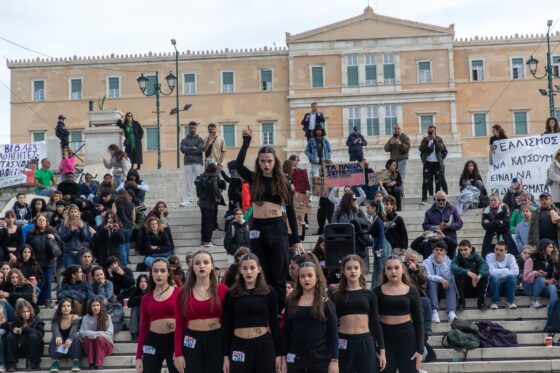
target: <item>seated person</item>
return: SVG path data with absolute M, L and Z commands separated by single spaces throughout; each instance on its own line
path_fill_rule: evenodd
M 462 240 L 458 245 L 459 254 L 455 256 L 451 265 L 459 297 L 457 309 L 462 311 L 465 307 L 465 297 L 476 297 L 478 309 L 483 310 L 487 308 L 485 301 L 486 291 L 488 283 L 488 276 L 489 272 L 488 265 L 485 261 L 476 251 L 472 246 L 470 240 Z
M 482 249 L 482 256 L 484 257 L 493 251 L 494 245 L 500 240 L 505 242 L 510 253 L 514 255 L 518 253 L 517 249 L 510 232 L 510 219 L 509 208 L 501 202 L 499 194 L 492 194 L 489 198 L 489 206 L 485 208 L 482 214 L 481 223 L 485 232 Z
M 26 195 L 23 193 L 18 193 L 16 197 L 16 201 L 12 209 L 16 215 L 16 225 L 19 227 L 29 223 L 32 218 L 31 208 L 26 202 Z
M 442 231 L 435 228 L 433 229 L 426 231 L 420 236 L 411 243 L 410 247 L 426 258 L 431 255 L 435 246 L 437 242 L 443 241 L 448 248 L 450 245 L 455 248 L 456 243 L 452 240 L 445 236 Z M 455 250 L 451 252 L 448 250 L 446 255 L 453 259 L 455 255 Z
M 80 183 L 81 198 L 83 198 L 89 201 L 93 200 L 96 194 L 98 183 L 94 180 L 92 175 L 86 172 L 83 183 Z
M 110 192 L 113 198 L 116 196 L 116 187 L 113 180 L 113 176 L 110 174 L 105 174 L 103 177 L 103 181 L 97 186 L 96 193 L 94 200 L 95 203 L 101 203 L 101 197 L 103 192 L 108 191 Z
M 500 290 L 505 287 L 506 300 L 508 309 L 513 309 L 517 308 L 515 301 L 515 293 L 519 269 L 515 257 L 511 254 L 507 253 L 507 244 L 503 241 L 499 241 L 494 247 L 494 253 L 489 253 L 486 257 L 486 261 L 489 268 L 490 281 L 489 282 L 489 290 L 491 293 L 492 301 L 490 309 L 498 309 L 498 305 L 500 296 Z
M 75 264 L 71 265 L 67 266 L 62 275 L 63 280 L 62 280 L 57 297 L 59 302 L 65 299 L 71 300 L 73 309 L 76 314 L 82 316 L 88 294 L 88 283 L 84 279 L 84 275 L 80 266 Z
M 116 190 L 118 192 L 122 190 L 132 191 L 138 201 L 144 202 L 146 192 L 149 191 L 149 187 L 147 183 L 143 180 L 141 180 L 138 172 L 136 169 L 132 169 L 128 172 L 126 180 L 119 185 Z
M 519 197 L 524 194 L 529 198 L 529 203 L 535 207 L 537 206 L 534 196 L 530 193 L 526 193 L 522 191 L 523 187 L 523 183 L 522 178 L 514 177 L 511 184 L 506 193 L 503 199 L 503 202 L 508 205 L 511 211 L 515 210 L 519 204 Z
M 436 229 L 440 230 L 445 236 L 447 238 L 448 248 L 451 257 L 454 255 L 457 244 L 457 231 L 461 229 L 463 225 L 463 222 L 457 209 L 447 201 L 447 194 L 441 190 L 436 193 L 435 197 L 436 201 L 425 213 L 424 221 L 422 225 L 423 230 L 426 231 Z
M 163 226 L 157 217 L 151 217 L 146 220 L 141 240 L 137 241 L 137 249 L 141 254 L 145 255 L 144 264 L 150 268 L 155 259 L 162 257 L 167 259 L 171 254 L 171 246 L 168 234 L 165 231 Z
M 457 317 L 455 312 L 456 310 L 456 300 L 457 296 L 456 289 L 455 278 L 452 271 L 452 261 L 447 255 L 447 246 L 444 241 L 440 240 L 434 245 L 433 252 L 428 258 L 424 260 L 423 264 L 428 276 L 428 282 L 427 286 L 429 298 L 431 302 L 432 318 L 432 322 L 440 323 L 439 312 L 439 299 L 440 293 L 444 293 L 446 300 L 446 310 L 448 313 L 448 318 L 450 322 Z
M 80 195 L 80 185 L 75 182 L 74 177 L 74 172 L 67 172 L 65 175 L 65 180 L 59 183 L 56 189 L 61 192 L 65 201 L 72 202 L 77 199 Z
M 548 239 L 542 239 L 539 243 L 536 249 L 525 262 L 523 273 L 523 285 L 525 294 L 531 296 L 531 308 L 538 308 L 543 307 L 539 301 L 539 296 L 548 297 L 552 303 L 558 300 L 558 296 L 557 287 L 558 281 L 556 277 L 558 267 L 553 253 L 555 249 L 553 241 Z
M 56 207 L 54 212 L 51 216 L 49 220 L 49 225 L 54 228 L 57 228 L 60 224 L 64 222 L 65 215 L 65 211 L 68 204 L 66 201 L 61 200 L 56 202 Z
M 124 299 L 129 297 L 135 285 L 133 273 L 130 269 L 121 263 L 117 256 L 110 256 L 107 260 L 105 268 L 106 270 L 107 279 L 113 283 L 113 290 L 118 301 L 123 301 Z
M 518 224 L 523 220 L 522 211 L 523 207 L 527 206 L 531 212 L 535 211 L 536 206 L 531 203 L 531 199 L 529 198 L 529 194 L 523 192 L 518 196 L 516 200 L 517 204 L 516 209 L 511 212 L 510 227 L 510 232 L 514 232 Z
M 330 202 L 334 204 L 336 209 L 339 205 L 342 199 L 342 195 L 346 193 L 354 193 L 354 191 L 358 191 L 357 201 L 357 205 L 360 206 L 366 199 L 366 195 L 362 188 L 358 186 L 354 188 L 348 185 L 344 187 L 341 193 L 340 188 L 336 187 L 332 188 L 329 194 L 328 198 Z
M 531 219 L 528 237 L 528 243 L 533 246 L 537 246 L 542 239 L 551 239 L 556 247 L 558 247 L 560 232 L 560 210 L 554 206 L 550 193 L 545 192 L 540 194 L 539 198 L 540 206 L 534 212 Z
M 404 263 L 407 269 L 412 286 L 416 287 L 419 293 L 423 312 L 423 321 L 424 331 L 426 335 L 430 335 L 432 330 L 431 323 L 432 309 L 431 302 L 428 296 L 427 289 L 428 278 L 424 266 L 418 263 L 418 255 L 413 249 L 407 249 L 404 255 L 405 259 Z
M 113 193 L 109 190 L 105 190 L 100 194 L 100 199 L 96 205 L 96 214 L 95 218 L 96 226 L 97 227 L 101 226 L 105 216 L 108 211 L 110 211 L 115 215 L 117 211 L 116 207 Z

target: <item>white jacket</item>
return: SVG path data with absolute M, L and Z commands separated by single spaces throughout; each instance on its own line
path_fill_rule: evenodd
M 553 201 L 560 201 L 560 163 L 555 159 L 550 166 L 548 170 L 548 179 L 553 182 L 550 187 L 550 191 Z
M 505 254 L 505 257 L 503 261 L 497 261 L 495 253 L 489 253 L 486 257 L 486 261 L 489 268 L 489 272 L 490 276 L 496 277 L 501 279 L 506 277 L 510 275 L 517 277 L 519 274 L 519 268 L 516 261 L 515 257 L 511 254 Z

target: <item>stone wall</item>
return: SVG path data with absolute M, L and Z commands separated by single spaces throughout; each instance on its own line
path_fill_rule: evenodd
M 30 184 L 19 184 L 21 185 L 7 187 L 3 188 L 0 188 L 0 210 L 3 210 L 6 204 L 11 198 L 15 198 L 18 193 L 33 194 L 34 192 L 34 186 Z

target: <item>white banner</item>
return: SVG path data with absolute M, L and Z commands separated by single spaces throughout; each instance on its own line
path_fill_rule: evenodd
M 493 142 L 493 164 L 489 168 L 487 185 L 492 193 L 497 192 L 503 196 L 512 182 L 515 177 L 523 183 L 523 191 L 531 193 L 537 198 L 543 192 L 549 192 L 549 187 L 546 186 L 547 171 L 553 160 L 554 154 L 560 147 L 560 135 L 557 134 L 539 135 L 501 140 Z
M 0 144 L 0 188 L 25 183 L 30 183 L 34 182 L 34 173 L 40 166 L 40 160 L 46 156 L 46 143 L 33 143 L 31 144 Z

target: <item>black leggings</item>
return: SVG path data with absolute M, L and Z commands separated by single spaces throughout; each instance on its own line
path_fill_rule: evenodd
M 171 373 L 177 373 L 173 360 L 174 348 L 174 333 L 160 334 L 149 331 L 146 337 L 143 348 L 143 355 L 142 359 L 143 365 L 143 371 L 151 373 L 161 372 L 164 359 L 167 365 L 168 371 Z
M 278 295 L 278 302 L 279 310 L 283 309 L 285 298 L 285 283 L 288 278 L 289 254 L 289 247 L 287 227 L 285 219 L 282 217 L 267 219 L 254 219 L 251 228 L 251 251 L 258 257 L 267 281 L 276 291 Z M 259 237 L 255 238 L 256 234 Z
M 267 333 L 260 337 L 249 339 L 245 339 L 234 336 L 232 340 L 231 348 L 229 356 L 230 366 L 230 373 L 274 373 L 276 370 L 276 353 L 274 343 L 271 334 Z
M 384 338 L 387 364 L 384 373 L 396 373 L 398 369 L 398 373 L 417 373 L 416 365 L 416 361 L 410 359 L 416 352 L 415 340 L 416 342 L 415 331 L 412 322 L 407 322 L 403 324 L 393 325 L 381 324 Z
M 423 168 L 423 173 L 422 196 L 422 201 L 426 201 L 428 192 L 431 196 L 436 194 L 434 193 L 440 190 L 441 186 L 441 168 L 439 162 L 431 162 L 425 161 Z M 435 191 L 433 185 L 435 182 Z
M 349 334 L 339 333 L 339 373 L 378 373 L 378 364 L 375 346 L 373 336 L 369 333 L 351 335 Z
M 16 364 L 19 356 L 24 356 L 29 359 L 30 363 L 38 365 L 43 351 L 43 340 L 38 334 L 32 333 L 17 335 L 19 334 L 7 333 L 6 339 L 5 360 L 7 364 Z
M 330 354 L 327 340 L 322 340 L 312 345 L 306 346 L 301 346 L 293 345 L 288 348 L 286 359 L 287 361 L 287 369 L 288 373 L 323 373 L 327 372 L 330 361 Z
M 222 343 L 223 333 L 221 328 L 210 331 L 195 331 L 187 329 L 184 334 L 182 351 L 186 362 L 185 373 L 221 373 L 223 366 L 223 356 Z

